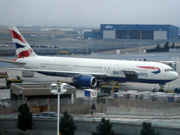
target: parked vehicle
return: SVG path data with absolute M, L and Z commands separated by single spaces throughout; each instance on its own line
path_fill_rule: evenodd
M 35 118 L 57 118 L 57 113 L 55 112 L 42 112 L 37 115 L 32 116 Z

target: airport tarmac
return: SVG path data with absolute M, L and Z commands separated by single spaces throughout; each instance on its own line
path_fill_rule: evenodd
M 143 91 L 153 91 L 151 90 L 155 89 L 159 90 L 160 87 L 159 84 L 154 84 L 142 83 L 138 83 L 129 82 L 125 83 L 121 83 L 127 86 L 128 88 L 128 90 L 132 90 Z M 167 85 L 164 85 L 164 90 L 174 90 L 176 88 L 180 88 L 180 82 L 179 84 L 180 80 L 180 76 L 179 78 L 171 82 L 165 84 Z
M 72 82 L 72 78 L 63 77 L 59 77 L 49 76 L 44 75 L 34 72 L 34 77 L 21 78 L 23 79 L 23 83 L 31 84 L 32 83 L 54 83 L 58 81 L 56 80 L 67 82 Z M 155 89 L 159 90 L 160 87 L 159 84 L 154 84 L 140 83 L 129 82 L 125 83 L 120 83 L 121 85 L 120 89 L 123 90 L 125 90 L 127 86 L 128 90 L 145 91 L 153 91 L 151 90 Z M 180 88 L 180 76 L 179 78 L 175 80 L 164 85 L 164 89 L 167 90 L 174 90 L 176 88 Z M 0 72 L 7 72 L 10 79 L 15 78 L 18 76 L 22 77 L 22 71 L 16 70 L 0 69 Z M 82 90 L 77 90 L 77 97 L 82 96 L 84 94 Z M 0 85 L 5 85 L 5 79 L 0 79 Z

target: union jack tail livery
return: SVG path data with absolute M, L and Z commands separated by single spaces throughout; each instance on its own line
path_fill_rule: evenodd
M 18 58 L 29 57 L 33 56 L 37 56 L 37 54 L 35 53 L 27 42 L 16 27 L 13 25 L 9 27 L 9 30 L 12 38 L 12 42 L 15 44 L 16 50 L 16 54 Z

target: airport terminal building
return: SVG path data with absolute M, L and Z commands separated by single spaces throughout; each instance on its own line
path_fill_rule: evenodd
M 85 39 L 89 38 L 96 39 L 98 38 L 103 39 L 130 39 L 155 40 L 163 40 L 174 39 L 178 38 L 179 34 L 179 27 L 171 25 L 152 25 L 140 24 L 142 25 L 136 24 L 101 24 L 99 34 L 95 31 L 84 33 L 84 37 Z M 100 36 L 97 36 L 98 35 Z

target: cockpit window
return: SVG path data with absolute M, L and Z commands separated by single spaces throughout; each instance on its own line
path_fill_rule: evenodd
M 171 69 L 165 69 L 164 71 L 166 72 L 173 71 L 175 70 Z

